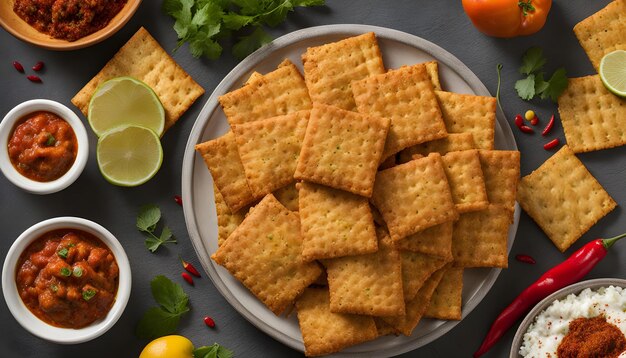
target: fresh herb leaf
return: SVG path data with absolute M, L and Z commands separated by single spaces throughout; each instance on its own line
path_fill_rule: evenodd
M 195 358 L 231 358 L 235 355 L 232 351 L 222 346 L 217 343 L 212 344 L 214 345 L 200 347 L 194 350 L 193 354 Z
M 81 267 L 77 266 L 73 268 L 73 275 L 76 277 L 81 277 L 83 275 L 83 271 Z
M 538 71 L 543 68 L 547 60 L 543 56 L 543 52 L 541 48 L 537 47 L 530 47 L 524 54 L 522 58 L 522 65 L 519 70 L 521 74 L 529 75 Z
M 248 36 L 244 36 L 239 39 L 239 42 L 234 45 L 232 51 L 235 58 L 239 59 L 243 59 L 249 54 L 253 52 L 260 47 L 265 44 L 271 42 L 272 38 L 261 27 L 257 27 L 252 34 Z
M 178 326 L 180 319 L 180 315 L 170 313 L 158 307 L 153 307 L 145 312 L 138 325 L 136 330 L 136 334 L 139 338 L 148 339 L 152 339 L 174 333 Z
M 223 23 L 226 28 L 232 30 L 238 30 L 247 25 L 253 22 L 255 18 L 254 16 L 250 16 L 238 14 L 233 12 L 228 13 L 223 15 Z
M 141 207 L 138 215 L 136 225 L 139 230 L 149 232 L 154 231 L 155 228 L 161 217 L 161 212 L 157 205 L 146 205 Z
M 65 277 L 69 277 L 71 274 L 71 270 L 67 267 L 62 267 L 60 270 L 60 274 Z
M 151 286 L 152 294 L 155 300 L 162 308 L 171 313 L 178 314 L 188 311 L 187 305 L 188 301 L 188 297 L 180 285 L 173 282 L 166 277 L 161 275 L 154 278 L 151 282 Z
M 516 81 L 515 88 L 520 98 L 525 99 L 523 100 L 528 100 L 532 99 L 535 95 L 535 75 L 531 74 L 527 78 L 520 80 Z
M 52 292 L 56 293 L 58 290 L 58 286 L 54 284 L 53 283 L 50 287 L 50 288 L 52 291 Z
M 564 68 L 560 68 L 555 71 L 551 77 L 547 82 L 547 86 L 541 91 L 540 95 L 542 99 L 550 98 L 553 102 L 557 102 L 558 98 L 562 92 L 566 89 L 568 83 L 568 79 Z
M 539 94 L 546 90 L 548 86 L 548 81 L 547 83 L 544 79 L 543 73 L 537 73 L 535 76 L 535 94 Z
M 56 141 L 55 137 L 50 133 L 48 133 L 48 136 L 46 142 L 46 146 L 51 146 L 55 145 Z
M 67 248 L 61 248 L 57 253 L 58 256 L 64 259 L 67 258 L 69 251 Z
M 96 295 L 96 291 L 92 289 L 88 289 L 82 292 L 82 296 L 85 301 L 89 301 Z
M 151 286 L 152 294 L 159 306 L 151 308 L 144 314 L 137 327 L 136 334 L 141 338 L 151 339 L 173 333 L 176 331 L 181 316 L 185 313 L 189 311 L 188 302 L 188 297 L 180 285 L 173 282 L 164 276 L 160 275 L 155 277 L 151 282 Z

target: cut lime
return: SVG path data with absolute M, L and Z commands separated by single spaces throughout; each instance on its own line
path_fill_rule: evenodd
M 139 126 L 122 126 L 111 130 L 103 134 L 98 140 L 96 152 L 99 169 L 106 180 L 113 184 L 121 186 L 136 186 L 145 183 L 157 173 L 162 163 L 163 151 L 158 135 L 150 129 Z
M 602 80 L 607 89 L 618 96 L 626 98 L 626 51 L 622 50 L 616 50 L 605 55 L 601 60 L 599 73 Z
M 159 137 L 164 133 L 165 115 L 163 107 L 158 97 L 152 89 L 144 83 L 131 77 L 119 77 L 104 82 L 97 88 L 90 101 L 88 119 L 93 130 L 98 137 L 107 131 L 119 126 L 128 125 L 137 125 L 152 129 Z

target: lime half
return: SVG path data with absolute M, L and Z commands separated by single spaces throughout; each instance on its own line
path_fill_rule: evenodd
M 96 152 L 99 169 L 106 180 L 113 184 L 121 186 L 136 186 L 145 183 L 157 173 L 162 163 L 163 157 L 163 151 L 158 135 L 150 129 L 139 126 L 123 126 L 111 130 L 103 134 L 98 140 Z
M 107 131 L 116 127 L 126 125 L 137 125 L 152 129 L 159 137 L 163 134 L 165 122 L 165 113 L 162 105 L 158 97 L 152 89 L 144 83 L 131 77 L 119 77 L 104 82 L 97 88 L 90 101 L 88 115 L 89 124 L 98 137 Z
M 605 55 L 601 60 L 599 73 L 602 80 L 607 89 L 618 96 L 626 98 L 626 51 L 622 50 L 616 50 Z

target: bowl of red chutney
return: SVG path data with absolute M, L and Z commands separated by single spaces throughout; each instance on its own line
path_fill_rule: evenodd
M 24 102 L 12 109 L 4 118 L 0 124 L 0 170 L 10 182 L 28 192 L 38 194 L 47 194 L 57 192 L 64 189 L 70 185 L 80 176 L 87 162 L 89 149 L 88 139 L 86 130 L 82 122 L 74 112 L 62 104 L 54 101 L 39 99 Z
M 8 308 L 17 321 L 29 332 L 43 339 L 62 344 L 74 344 L 91 340 L 103 334 L 115 324 L 125 309 L 131 290 L 131 272 L 128 259 L 120 243 L 109 231 L 97 223 L 78 217 L 57 217 L 35 224 L 19 236 L 9 250 L 2 270 L 2 289 Z

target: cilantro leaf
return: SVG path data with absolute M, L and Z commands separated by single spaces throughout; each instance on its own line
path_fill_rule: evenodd
M 254 16 L 241 15 L 233 12 L 229 12 L 228 14 L 224 14 L 223 17 L 222 16 L 224 25 L 227 29 L 234 30 L 238 30 L 247 25 L 251 23 L 255 20 Z
M 566 88 L 568 83 L 568 79 L 564 68 L 560 68 L 555 71 L 551 77 L 547 82 L 547 86 L 540 94 L 542 99 L 550 98 L 553 102 L 557 102 L 558 98 L 561 94 Z
M 211 40 L 202 40 L 195 40 L 189 44 L 191 54 L 196 58 L 203 56 L 205 56 L 210 59 L 218 59 L 222 52 L 222 48 L 220 44 L 215 41 Z
M 140 208 L 140 210 L 137 216 L 136 223 L 137 228 L 141 231 L 153 231 L 161 217 L 161 212 L 159 208 L 155 205 L 146 205 Z
M 250 35 L 241 37 L 237 43 L 233 46 L 232 51 L 235 58 L 239 59 L 243 59 L 249 54 L 253 52 L 260 47 L 265 44 L 271 42 L 272 38 L 260 27 L 256 27 L 254 31 Z
M 175 332 L 180 320 L 180 315 L 170 313 L 158 307 L 153 307 L 147 310 L 139 322 L 136 330 L 136 334 L 139 338 L 152 339 L 171 334 Z
M 522 60 L 522 65 L 519 70 L 521 74 L 529 75 L 534 73 L 540 70 L 544 66 L 546 62 L 546 58 L 543 57 L 542 49 L 538 47 L 530 47 L 524 54 Z
M 543 73 L 537 73 L 535 76 L 535 94 L 539 94 L 546 90 L 548 86 L 548 82 L 545 81 Z
M 189 311 L 188 302 L 188 296 L 184 291 L 181 286 L 173 282 L 164 276 L 160 275 L 154 278 L 151 282 L 152 295 L 159 305 L 158 307 L 153 307 L 146 311 L 139 323 L 136 330 L 136 335 L 141 338 L 147 338 L 151 339 L 173 333 L 175 332 L 182 315 Z
M 267 9 L 266 13 L 259 16 L 259 21 L 272 27 L 276 26 L 283 22 L 286 18 L 288 12 L 293 10 L 293 4 L 288 0 L 283 0 L 279 2 L 275 1 L 271 1 L 271 7 Z
M 200 347 L 194 350 L 193 353 L 195 358 L 232 358 L 234 354 L 233 352 L 217 343 L 212 344 L 214 345 Z
M 162 275 L 158 275 L 151 282 L 151 286 L 152 294 L 156 302 L 166 311 L 173 314 L 180 314 L 188 311 L 187 305 L 188 301 L 188 297 L 180 285 L 176 284 L 166 277 Z
M 515 89 L 516 89 L 519 96 L 520 97 L 525 100 L 529 100 L 533 98 L 535 94 L 535 75 L 531 74 L 526 79 L 518 80 L 515 85 Z
M 325 5 L 325 1 L 323 0 L 291 0 L 292 4 L 293 2 L 294 7 L 301 7 L 320 6 Z
M 182 5 L 180 1 L 178 0 L 164 0 L 162 4 L 162 11 L 171 16 L 175 15 L 174 14 L 182 9 Z

